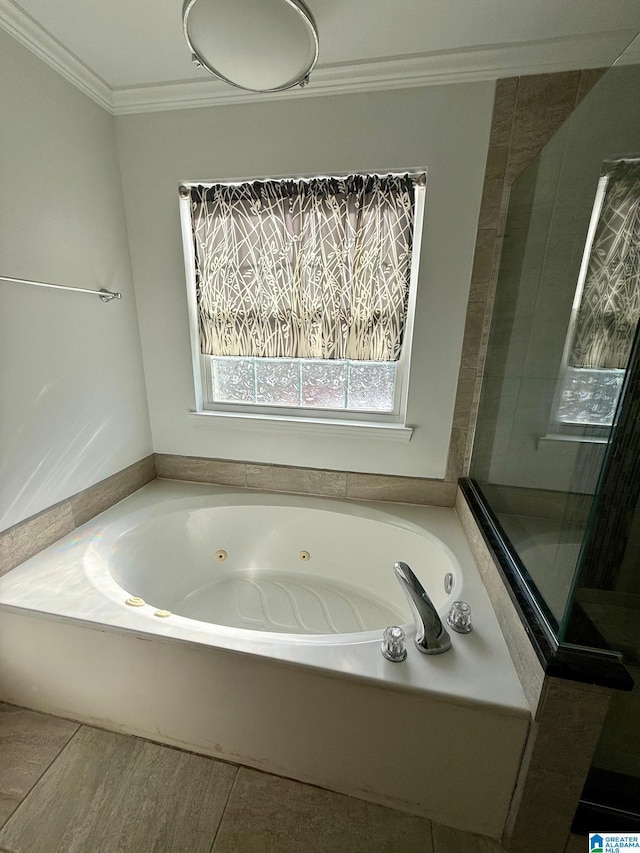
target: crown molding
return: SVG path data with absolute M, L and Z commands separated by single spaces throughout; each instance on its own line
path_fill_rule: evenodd
M 103 80 L 94 73 L 73 54 L 54 38 L 33 19 L 15 6 L 8 0 L 0 0 L 0 26 L 7 32 L 85 94 L 109 112 L 113 112 L 113 92 Z
M 143 86 L 112 89 L 73 54 L 9 0 L 0 0 L 0 26 L 108 112 L 117 115 L 224 105 L 327 95 L 390 90 L 435 85 L 494 80 L 498 78 L 597 67 L 608 67 L 616 57 L 622 44 L 628 44 L 636 34 L 633 30 L 608 32 L 512 44 L 505 44 L 326 67 L 317 67 L 308 86 L 269 95 L 242 91 L 208 76 L 202 79 Z
M 266 95 L 239 90 L 212 78 L 153 86 L 125 88 L 113 91 L 113 110 L 115 115 L 247 103 L 260 101 L 386 90 L 446 84 L 494 80 L 503 77 L 556 72 L 584 68 L 609 67 L 616 57 L 622 44 L 627 44 L 636 34 L 632 31 L 617 31 L 581 37 L 547 39 L 543 41 L 500 45 L 407 57 L 402 57 L 330 67 L 317 67 L 306 87 Z

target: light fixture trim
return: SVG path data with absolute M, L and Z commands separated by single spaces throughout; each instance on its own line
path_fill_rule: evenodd
M 312 57 L 311 62 L 304 67 L 295 79 L 290 79 L 280 85 L 268 88 L 254 88 L 236 82 L 221 72 L 201 54 L 195 46 L 189 33 L 188 24 L 190 10 L 201 0 L 184 0 L 183 7 L 183 32 L 194 62 L 222 81 L 242 90 L 260 93 L 275 93 L 299 86 L 304 87 L 309 81 L 309 77 L 317 62 L 319 54 L 319 41 L 317 25 L 310 10 L 302 0 L 281 0 L 284 4 L 293 9 L 301 18 L 304 23 L 311 38 L 310 42 Z

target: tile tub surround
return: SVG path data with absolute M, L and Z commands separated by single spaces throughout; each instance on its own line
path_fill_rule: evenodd
M 0 576 L 41 551 L 67 534 L 149 482 L 156 478 L 155 456 L 150 455 L 60 503 L 37 514 L 0 533 Z
M 54 505 L 0 533 L 0 577 L 157 477 L 167 479 L 251 488 L 269 491 L 364 500 L 383 501 L 453 507 L 457 486 L 454 482 L 397 476 L 314 469 L 168 454 L 153 454 L 58 504 Z
M 454 505 L 457 486 L 455 482 L 398 476 L 315 469 L 289 466 L 256 464 L 248 462 L 164 454 L 156 454 L 157 473 L 159 478 L 252 488 L 269 491 L 364 500 L 383 501 L 449 507 Z

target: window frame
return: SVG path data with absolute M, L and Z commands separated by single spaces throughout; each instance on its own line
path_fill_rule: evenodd
M 572 437 L 586 439 L 601 440 L 609 434 L 613 421 L 609 424 L 565 419 L 559 416 L 563 392 L 572 376 L 579 377 L 582 372 L 600 375 L 604 378 L 624 375 L 624 369 L 608 368 L 584 368 L 571 366 L 570 361 L 578 315 L 580 309 L 594 240 L 609 182 L 609 174 L 604 174 L 599 178 L 595 194 L 577 282 L 572 304 L 571 313 L 565 339 L 562 358 L 551 413 L 549 428 L 549 434 L 567 438 Z
M 408 401 L 409 377 L 424 218 L 427 177 L 427 168 L 399 169 L 336 173 L 330 175 L 286 175 L 214 180 L 185 180 L 179 182 L 179 206 L 184 262 L 195 396 L 195 414 L 289 422 L 295 423 L 308 421 L 317 424 L 388 426 L 394 428 L 405 426 Z M 357 410 L 245 403 L 217 402 L 213 400 L 211 357 L 201 353 L 198 324 L 198 309 L 196 293 L 195 259 L 190 204 L 190 190 L 193 185 L 207 187 L 218 185 L 236 186 L 256 181 L 303 180 L 342 178 L 355 174 L 383 176 L 409 174 L 415 178 L 414 217 L 409 293 L 401 354 L 396 364 L 394 403 L 393 412 L 377 412 L 361 409 Z

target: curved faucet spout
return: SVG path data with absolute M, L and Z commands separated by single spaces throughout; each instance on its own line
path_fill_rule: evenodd
M 420 652 L 427 654 L 440 654 L 451 648 L 451 643 L 449 635 L 442 623 L 434 606 L 426 591 L 409 566 L 403 562 L 397 562 L 394 566 L 394 571 L 408 600 L 415 619 L 416 629 L 415 643 Z

